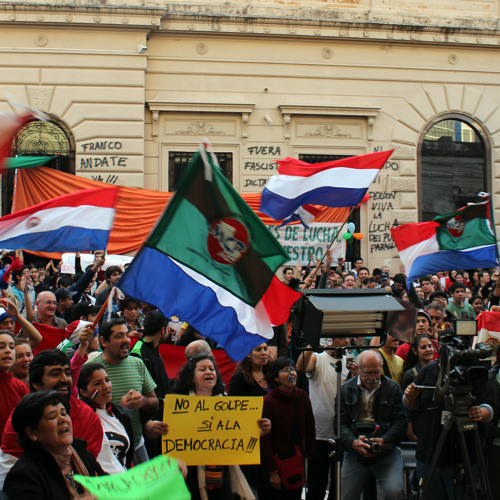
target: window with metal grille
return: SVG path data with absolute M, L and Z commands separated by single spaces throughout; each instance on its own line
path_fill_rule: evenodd
M 12 146 L 12 156 L 51 156 L 55 157 L 43 166 L 75 175 L 75 163 L 74 142 L 71 132 L 61 123 L 39 121 L 35 120 L 30 122 L 20 129 L 14 138 Z M 14 188 L 14 170 L 6 170 L 2 177 L 2 215 L 6 215 L 11 211 Z
M 173 151 L 169 153 L 169 160 L 168 171 L 169 191 L 174 191 L 176 186 L 191 160 L 194 155 L 194 152 L 187 152 Z M 223 175 L 232 183 L 232 164 L 233 162 L 232 153 L 216 152 L 215 154 L 218 160 Z

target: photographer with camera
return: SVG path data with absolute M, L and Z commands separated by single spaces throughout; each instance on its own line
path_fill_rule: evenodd
M 341 389 L 341 404 L 340 419 L 342 444 L 345 450 L 341 473 L 341 500 L 359 500 L 365 484 L 373 475 L 380 484 L 387 500 L 402 500 L 404 495 L 403 478 L 403 466 L 401 452 L 397 445 L 405 438 L 407 426 L 407 416 L 402 400 L 402 392 L 398 384 L 383 375 L 383 364 L 381 356 L 377 351 L 363 351 L 358 357 L 359 374 L 344 384 Z
M 423 367 L 415 379 L 405 390 L 404 403 L 409 410 L 414 410 L 413 426 L 418 439 L 416 452 L 417 464 L 417 473 L 420 480 L 424 479 L 426 500 L 454 500 L 454 467 L 460 463 L 475 463 L 484 459 L 474 448 L 472 431 L 477 433 L 477 423 L 490 421 L 494 416 L 493 405 L 494 398 L 487 382 L 488 369 L 482 361 L 490 353 L 488 348 L 480 347 L 476 350 L 469 350 L 464 341 L 455 335 L 452 328 L 444 331 L 440 339 L 442 345 L 439 360 L 431 362 Z M 463 439 L 467 457 L 463 456 L 459 445 Z

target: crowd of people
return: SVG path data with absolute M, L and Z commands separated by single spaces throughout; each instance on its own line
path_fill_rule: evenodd
M 328 255 L 323 265 L 286 267 L 282 271 L 282 281 L 293 289 L 385 289 L 400 300 L 412 302 L 418 309 L 413 343 L 402 343 L 389 334 L 381 346 L 378 338 L 323 338 L 321 349 L 292 350 L 288 325 L 276 325 L 274 339 L 255 347 L 237 367 L 226 387 L 212 352 L 220 347 L 184 322 L 175 330 L 168 318 L 151 305 L 118 294 L 116 285 L 124 269 L 113 265 L 103 270 L 105 254 L 96 250 L 93 263 L 83 270 L 77 253 L 74 274 L 66 274 L 51 261 L 43 265 L 29 264 L 13 271 L 10 284 L 0 300 L 0 434 L 0 485 L 8 500 L 93 498 L 73 477 L 75 473 L 90 476 L 120 473 L 161 454 L 161 437 L 169 432 L 168 422 L 163 422 L 163 398 L 170 393 L 204 396 L 263 396 L 263 417 L 257 421 L 261 437 L 261 464 L 240 466 L 179 465 L 193 498 L 208 500 L 230 500 L 234 494 L 246 499 L 300 499 L 305 490 L 307 500 L 333 499 L 340 485 L 342 499 L 377 498 L 377 484 L 387 499 L 404 499 L 405 490 L 400 442 L 417 442 L 417 475 L 423 479 L 441 425 L 431 395 L 420 387 L 436 385 L 443 335 L 451 335 L 456 319 L 473 320 L 484 310 L 495 310 L 499 303 L 498 269 L 454 271 L 424 277 L 409 285 L 403 272 L 392 276 L 388 268 L 370 270 L 357 258 L 350 267 L 341 258 L 335 267 Z M 500 463 L 500 429 L 498 425 L 500 378 L 497 362 L 493 367 L 488 381 L 473 388 L 475 400 L 468 410 L 469 418 L 480 425 L 493 488 L 499 486 L 494 471 Z M 460 462 L 452 438 L 433 481 L 428 498 L 453 498 L 454 468 Z M 186 362 L 172 381 L 158 347 L 164 343 L 185 346 Z M 64 332 L 57 348 L 42 348 L 47 326 Z M 335 440 L 342 442 L 341 485 L 335 483 L 334 462 L 340 459 Z M 337 392 L 340 396 L 340 414 L 336 414 Z M 101 309 L 106 309 L 100 321 L 95 320 Z M 340 371 L 341 387 L 337 387 L 337 371 Z M 6 266 L 11 256 L 2 255 Z

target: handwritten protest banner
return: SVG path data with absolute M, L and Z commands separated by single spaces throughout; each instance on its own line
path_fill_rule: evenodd
M 191 496 L 175 460 L 166 456 L 160 456 L 136 466 L 124 473 L 97 477 L 89 477 L 75 474 L 74 479 L 81 484 L 93 495 L 99 500 L 163 500 L 167 498 L 171 500 L 190 500 Z
M 260 464 L 260 449 L 259 442 L 260 430 L 256 422 L 262 415 L 263 397 L 210 397 L 171 395 L 166 395 L 164 405 L 164 420 L 169 426 L 169 433 L 162 438 L 162 452 L 181 459 L 188 465 L 215 465 Z
M 105 258 L 105 263 L 102 267 L 103 271 L 114 264 L 124 268 L 124 265 L 132 261 L 133 257 L 125 255 L 117 255 L 107 254 Z M 62 262 L 61 273 L 74 274 L 75 272 L 75 253 L 62 253 Z M 94 254 L 82 254 L 80 256 L 81 267 L 85 270 L 86 266 L 94 264 Z
M 270 231 L 290 255 L 291 259 L 290 263 L 296 264 L 298 260 L 303 265 L 307 265 L 311 255 L 313 262 L 322 257 L 333 238 L 337 237 L 337 241 L 332 246 L 331 251 L 334 265 L 339 257 L 345 258 L 345 240 L 341 237 L 345 230 L 344 228 L 339 236 L 340 223 L 312 223 L 309 228 L 299 225 L 289 225 L 281 227 L 276 225 L 271 225 L 267 226 Z

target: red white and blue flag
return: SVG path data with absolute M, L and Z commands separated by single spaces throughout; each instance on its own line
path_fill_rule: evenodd
M 401 261 L 405 267 L 408 282 L 414 281 L 421 277 L 438 272 L 459 269 L 492 268 L 498 266 L 498 252 L 494 227 L 489 219 L 490 215 L 490 204 L 488 198 L 480 203 L 467 205 L 456 212 L 442 215 L 435 218 L 431 221 L 418 223 L 411 223 L 391 228 L 392 237 L 398 249 Z
M 289 158 L 279 161 L 278 174 L 270 178 L 262 192 L 260 211 L 278 220 L 287 219 L 300 207 L 308 204 L 321 205 L 331 207 L 354 207 L 358 205 L 378 173 L 394 150 L 372 153 L 323 163 L 311 164 L 293 158 Z
M 283 226 L 295 221 L 300 221 L 304 227 L 309 228 L 310 225 L 321 211 L 321 210 L 313 205 L 305 205 L 300 207 L 290 216 L 283 221 L 280 226 Z
M 52 199 L 0 218 L 0 248 L 17 249 L 50 252 L 62 252 L 85 251 L 106 248 L 110 232 L 113 225 L 116 201 L 119 187 L 104 187 L 80 191 Z

